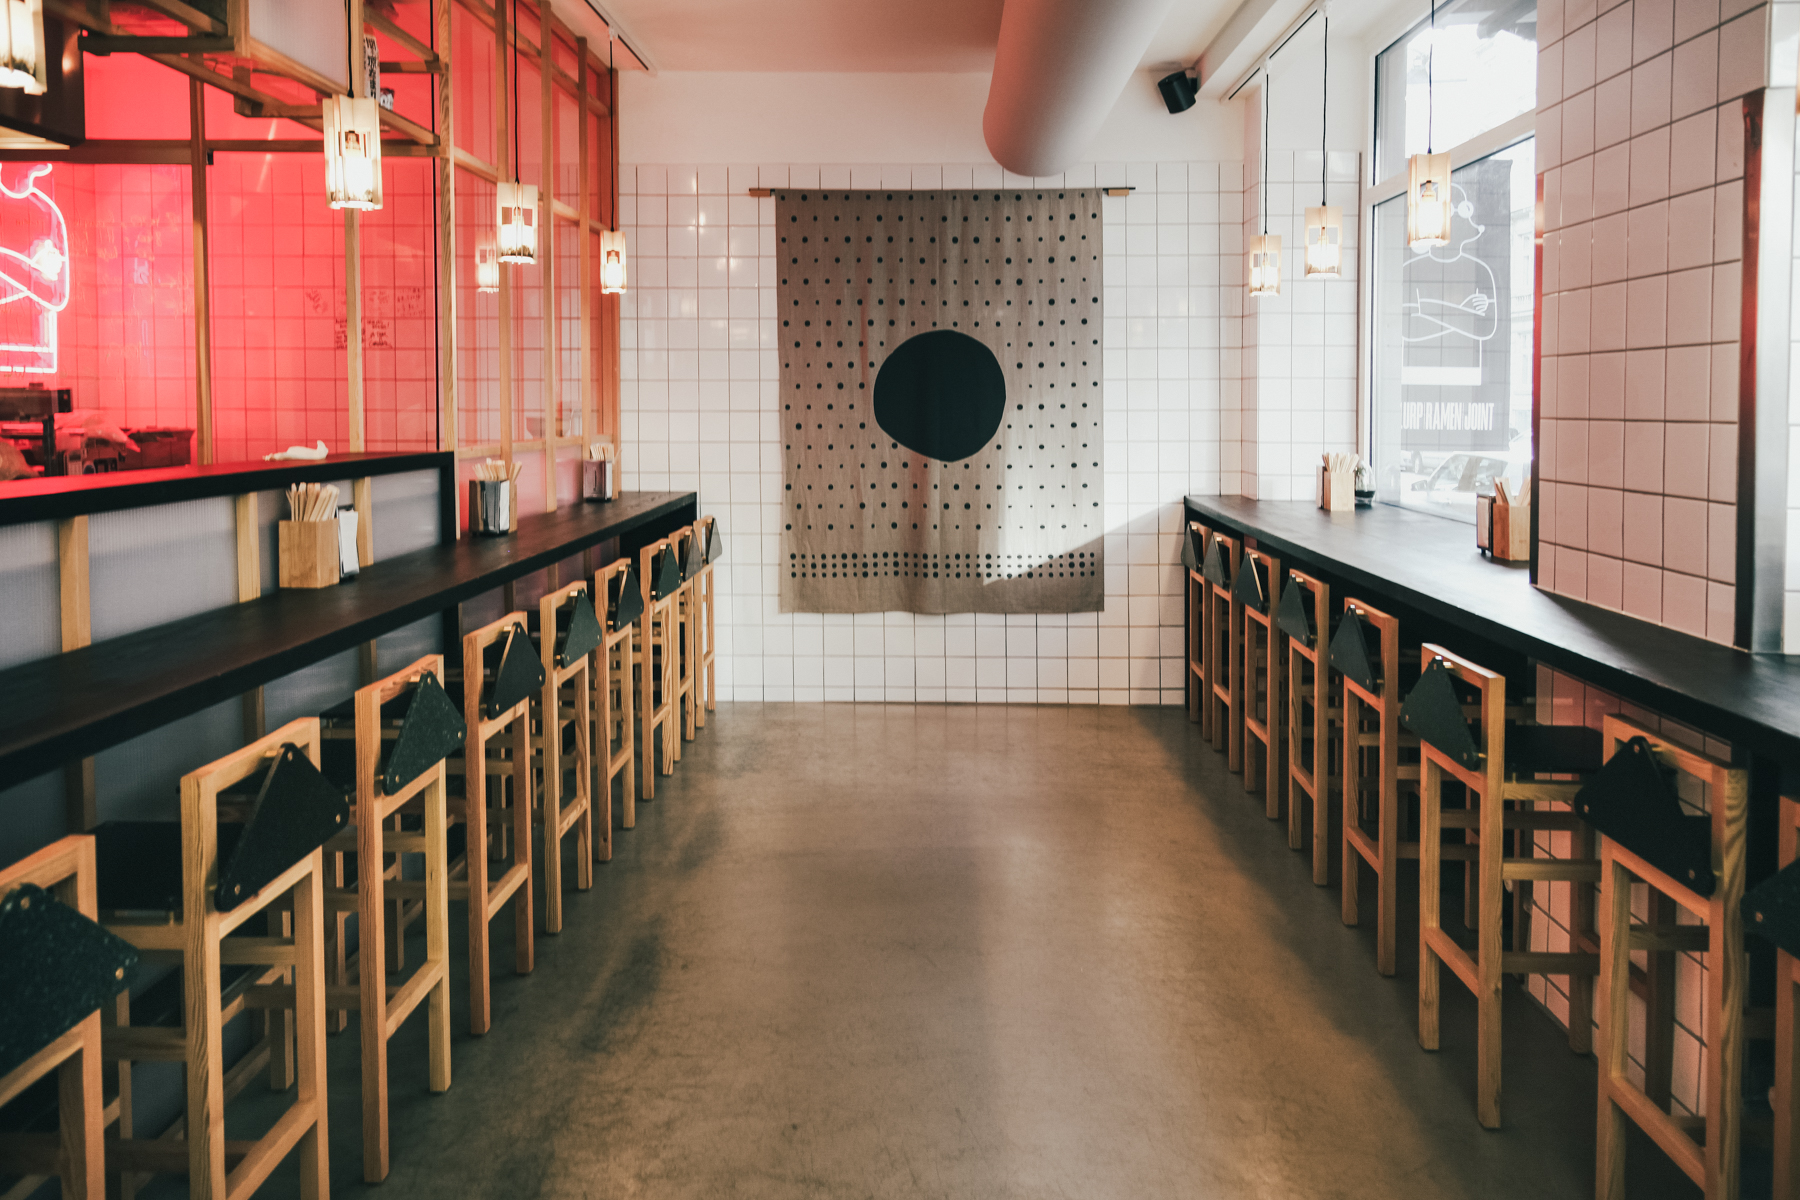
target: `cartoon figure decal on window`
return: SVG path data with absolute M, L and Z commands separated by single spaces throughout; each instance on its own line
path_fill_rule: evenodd
M 1487 345 L 1503 325 L 1502 299 L 1493 271 L 1476 246 L 1487 228 L 1476 221 L 1475 205 L 1461 184 L 1452 184 L 1451 237 L 1445 244 L 1431 247 L 1419 246 L 1402 266 L 1403 314 L 1402 384 L 1412 386 L 1480 387 L 1484 381 L 1483 369 Z
M 58 368 L 58 316 L 70 299 L 69 238 L 64 217 L 51 197 L 38 187 L 38 180 L 53 170 L 49 163 L 0 164 L 0 373 L 54 374 Z

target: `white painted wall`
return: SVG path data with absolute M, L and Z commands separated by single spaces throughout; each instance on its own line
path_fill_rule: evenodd
M 927 163 L 992 164 L 980 131 L 989 83 L 987 74 L 800 74 L 663 72 L 653 76 L 631 71 L 621 75 L 621 161 L 627 163 Z M 1200 102 L 1186 113 L 1171 116 L 1161 103 L 1152 74 L 1141 73 L 1127 86 L 1084 159 L 1091 162 L 1242 161 L 1241 103 Z

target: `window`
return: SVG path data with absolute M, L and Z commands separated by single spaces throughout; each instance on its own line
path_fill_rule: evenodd
M 1535 147 L 1530 135 L 1472 162 L 1457 154 L 1452 179 L 1452 237 L 1446 245 L 1412 248 L 1406 242 L 1404 182 L 1408 155 L 1427 149 L 1429 23 L 1422 23 L 1377 57 L 1376 138 L 1377 200 L 1372 209 L 1370 455 L 1379 500 L 1472 522 L 1477 494 L 1492 494 L 1497 479 L 1519 488 L 1531 472 L 1532 350 L 1535 271 Z M 1452 152 L 1535 107 L 1535 8 L 1473 0 L 1440 8 L 1437 17 L 1433 148 Z

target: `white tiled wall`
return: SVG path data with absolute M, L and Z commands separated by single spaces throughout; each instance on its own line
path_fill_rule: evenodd
M 1321 151 L 1270 151 L 1269 156 L 1268 232 L 1282 236 L 1282 290 L 1279 296 L 1244 299 L 1241 432 L 1243 475 L 1238 493 L 1268 500 L 1309 499 L 1316 493 L 1316 471 L 1323 451 L 1353 451 L 1356 439 L 1359 156 L 1353 152 L 1330 152 L 1327 196 L 1345 212 L 1342 278 L 1336 281 L 1304 278 L 1304 217 L 1306 207 L 1321 203 Z M 1246 167 L 1244 238 L 1263 232 L 1261 163 L 1253 157 Z
M 993 165 L 747 166 L 629 165 L 622 170 L 622 222 L 628 233 L 633 277 L 623 313 L 624 476 L 629 487 L 698 489 L 702 510 L 718 516 L 727 545 L 720 571 L 719 684 L 724 699 L 1181 703 L 1183 680 L 1183 615 L 1177 539 L 1185 493 L 1237 492 L 1236 464 L 1222 461 L 1221 412 L 1236 411 L 1244 220 L 1242 166 L 1236 163 L 1143 163 L 1080 166 L 1051 181 L 1006 177 Z M 1106 608 L 1099 614 L 1039 615 L 787 614 L 778 609 L 780 446 L 776 428 L 774 200 L 748 197 L 749 187 L 904 188 L 1035 186 L 1133 186 L 1130 197 L 1105 199 L 1105 340 Z
M 1736 542 L 1736 432 L 1744 171 L 1741 96 L 1766 84 L 1772 6 L 1735 0 L 1547 0 L 1539 6 L 1538 164 L 1544 188 L 1540 582 L 1551 590 L 1719 641 L 1731 639 Z

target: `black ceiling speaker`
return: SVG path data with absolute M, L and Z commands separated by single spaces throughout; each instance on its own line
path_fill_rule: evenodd
M 1191 76 L 1184 70 L 1179 70 L 1162 78 L 1157 85 L 1168 111 L 1172 114 L 1178 114 L 1193 107 L 1200 84 L 1197 76 Z

